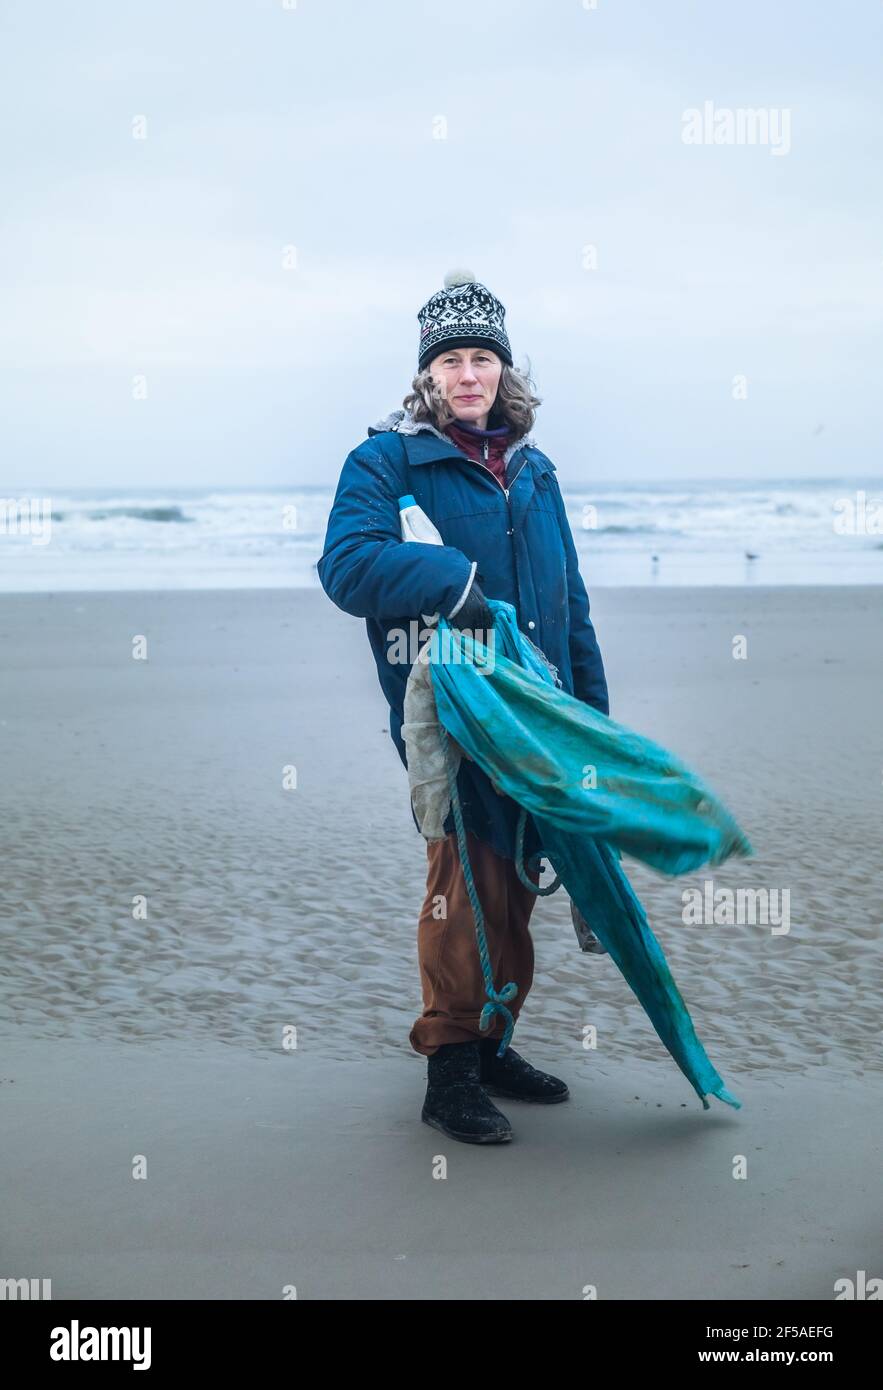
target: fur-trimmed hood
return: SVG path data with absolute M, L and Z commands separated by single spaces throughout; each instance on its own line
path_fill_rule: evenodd
M 429 422 L 417 421 L 406 409 L 396 409 L 383 419 L 368 427 L 368 436 L 391 430 L 402 434 L 413 435 L 421 431 L 428 431 L 446 443 L 451 444 L 451 439 Z M 523 447 L 539 447 L 531 434 L 525 434 L 508 445 L 503 457 L 503 463 L 507 464 L 513 455 Z

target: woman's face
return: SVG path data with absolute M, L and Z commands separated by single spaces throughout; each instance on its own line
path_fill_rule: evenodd
M 474 425 L 478 428 L 486 428 L 488 416 L 496 396 L 502 369 L 502 360 L 490 349 L 483 347 L 465 347 L 450 349 L 439 354 L 429 362 L 432 376 L 443 384 L 447 401 L 456 418 Z

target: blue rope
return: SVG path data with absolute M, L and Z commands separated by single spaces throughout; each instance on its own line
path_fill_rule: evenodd
M 469 861 L 465 829 L 457 784 L 457 776 L 450 748 L 448 731 L 440 721 L 439 730 L 445 757 L 446 771 L 460 859 L 467 891 L 473 913 L 479 957 L 488 1002 L 483 1006 L 479 1027 L 484 1033 L 489 1027 L 494 1013 L 499 1013 L 507 1022 L 497 1054 L 501 1058 L 509 1046 L 514 1028 L 514 1019 L 506 1004 L 518 994 L 518 985 L 514 982 L 507 983 L 500 991 L 495 991 L 482 910 Z M 554 881 L 542 888 L 528 877 L 524 866 L 523 845 L 527 814 L 524 808 L 520 808 L 516 838 L 515 864 L 518 876 L 523 885 L 538 896 L 546 896 L 556 891 L 562 882 L 556 874 Z M 531 867 L 538 867 L 543 855 L 537 853 L 531 857 Z
M 456 831 L 459 855 L 474 919 L 479 956 L 488 1002 L 483 1007 L 480 1018 L 480 1028 L 484 1033 L 490 1025 L 493 1014 L 498 1012 L 507 1022 L 496 1056 L 502 1057 L 509 1045 L 514 1028 L 514 1019 L 506 1004 L 518 994 L 518 985 L 513 982 L 508 983 L 499 992 L 495 990 L 482 912 L 468 856 L 465 830 L 448 733 L 440 722 L 439 729 L 444 751 L 450 796 Z
M 526 810 L 521 806 L 517 825 L 516 840 L 515 861 L 516 871 L 522 884 L 535 894 L 539 896 L 547 896 L 557 891 L 561 884 L 561 877 L 556 875 L 552 882 L 545 887 L 541 887 L 533 882 L 527 875 L 524 863 L 523 846 L 527 815 Z M 540 852 L 531 856 L 530 867 L 538 868 L 543 856 Z

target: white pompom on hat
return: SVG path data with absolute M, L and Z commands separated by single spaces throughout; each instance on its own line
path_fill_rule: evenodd
M 473 272 L 467 269 L 453 269 L 444 276 L 444 288 L 433 295 L 418 312 L 420 327 L 418 366 L 421 370 L 446 347 L 485 346 L 496 352 L 509 366 L 513 365 L 512 353 L 505 327 L 505 308 L 486 286 L 477 281 Z
M 444 278 L 444 287 L 447 289 L 460 285 L 476 283 L 476 278 L 473 272 L 467 269 L 456 269 L 448 272 Z

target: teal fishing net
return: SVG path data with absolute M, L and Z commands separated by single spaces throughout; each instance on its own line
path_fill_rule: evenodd
M 429 656 L 439 721 L 464 752 L 487 774 L 495 788 L 533 816 L 547 858 L 575 904 L 630 986 L 669 1052 L 708 1109 L 707 1093 L 737 1108 L 739 1104 L 708 1059 L 644 911 L 619 861 L 622 852 L 666 874 L 677 875 L 753 852 L 747 837 L 711 789 L 669 751 L 566 693 L 542 653 L 518 629 L 513 605 L 489 600 L 494 619 L 492 639 L 487 646 L 441 620 L 433 636 Z

